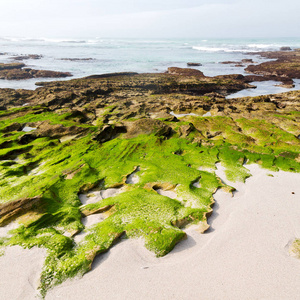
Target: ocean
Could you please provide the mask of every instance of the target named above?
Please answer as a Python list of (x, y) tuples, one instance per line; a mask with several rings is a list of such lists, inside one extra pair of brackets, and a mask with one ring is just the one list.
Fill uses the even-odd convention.
[[(201, 63), (203, 65), (196, 68), (202, 71), (206, 76), (211, 76), (227, 74), (245, 74), (244, 68), (231, 65), (219, 64), (223, 61), (240, 61), (246, 58), (252, 58), (255, 63), (260, 63), (267, 60), (257, 55), (249, 55), (248, 52), (256, 52), (277, 50), (286, 45), (293, 49), (300, 48), (300, 38), (268, 39), (113, 39), (91, 38), (67, 39), (49, 39), (43, 38), (37, 39), (0, 37), (0, 63), (6, 63), (13, 62), (12, 56), (32, 54), (42, 55), (41, 59), (31, 59), (23, 61), (29, 68), (68, 72), (73, 74), (73, 78), (78, 78), (96, 74), (101, 74), (126, 71), (142, 73), (165, 72), (169, 66), (187, 67), (187, 62)], [(271, 93), (277, 93), (291, 90), (274, 86), (279, 83), (269, 82), (256, 83), (258, 88), (254, 89), (241, 91), (237, 96), (252, 96)], [(35, 83), (40, 81), (59, 80), (57, 79), (30, 79), (17, 81), (0, 80), (0, 88), (13, 88), (36, 89)], [(300, 89), (300, 80), (295, 80), (295, 89)], [(79, 60), (65, 60), (74, 58)]]

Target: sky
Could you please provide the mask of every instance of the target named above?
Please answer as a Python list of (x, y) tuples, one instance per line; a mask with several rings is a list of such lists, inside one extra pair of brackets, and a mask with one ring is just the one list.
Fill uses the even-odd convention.
[(255, 37), (259, 38), (290, 37), (300, 37), (300, 0), (294, 0), (165, 0), (0, 0), (0, 37), (8, 36), (37, 38), (44, 37), (65, 37), (75, 38), (86, 37), (131, 38), (229, 38)]

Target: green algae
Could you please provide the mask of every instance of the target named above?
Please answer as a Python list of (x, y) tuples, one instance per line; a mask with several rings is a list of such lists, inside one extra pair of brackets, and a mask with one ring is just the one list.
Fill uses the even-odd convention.
[(289, 251), (290, 249), (290, 253), (294, 256), (300, 259), (300, 239), (295, 239), (291, 245)]
[[(10, 238), (0, 240), (0, 248), (9, 245), (19, 245), (29, 248), (36, 246), (46, 248), (47, 255), (41, 277), (40, 288), (43, 296), (53, 286), (62, 282), (68, 278), (86, 273), (90, 268), (95, 256), (107, 250), (124, 234), (128, 237), (143, 239), (146, 247), (158, 256), (167, 255), (186, 235), (182, 228), (187, 224), (206, 223), (207, 217), (212, 212), (213, 195), (219, 187), (232, 192), (232, 187), (227, 186), (215, 175), (216, 163), (220, 162), (225, 168), (226, 177), (232, 181), (245, 181), (250, 175), (245, 163), (257, 163), (270, 170), (282, 170), (300, 172), (300, 164), (297, 159), (300, 153), (300, 141), (291, 133), (274, 124), (264, 120), (239, 118), (235, 120), (229, 117), (187, 117), (178, 122), (163, 122), (172, 127), (173, 133), (169, 137), (162, 136), (156, 131), (151, 134), (141, 134), (132, 138), (126, 138), (125, 134), (103, 143), (93, 140), (95, 130), (100, 130), (104, 123), (103, 119), (114, 107), (106, 109), (103, 116), (97, 119), (97, 126), (81, 124), (68, 113), (44, 111), (39, 107), (34, 109), (14, 110), (0, 123), (0, 143), (9, 141), (5, 148), (0, 149), (0, 204), (5, 205), (17, 200), (38, 197), (40, 202), (29, 209), (37, 213), (34, 219), (30, 219), (13, 232)], [(62, 143), (56, 138), (38, 137), (24, 145), (20, 144), (19, 137), (26, 133), (12, 131), (8, 137), (3, 134), (6, 127), (14, 123), (24, 124), (47, 121), (53, 124), (62, 124), (67, 127), (75, 126), (88, 128), (84, 135)], [(94, 189), (104, 189), (124, 186), (124, 191), (116, 196), (100, 200), (96, 203), (84, 205), (80, 202), (78, 195)], [(107, 210), (107, 219), (89, 228), (84, 228), (82, 218), (87, 216), (87, 212), (93, 213)], [(139, 166), (139, 181), (134, 184), (127, 184), (126, 179)], [(156, 189), (171, 190), (177, 194), (175, 200), (158, 193)], [(88, 233), (81, 242), (75, 243), (74, 236), (85, 229)], [(180, 133), (182, 127), (192, 123), (191, 132), (184, 136)], [(25, 113), (14, 118), (14, 114)], [(199, 187), (193, 186), (197, 182)]]

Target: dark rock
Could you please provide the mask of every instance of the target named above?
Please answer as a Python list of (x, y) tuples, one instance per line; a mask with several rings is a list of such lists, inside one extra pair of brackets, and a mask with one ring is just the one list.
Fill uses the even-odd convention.
[(182, 137), (187, 137), (192, 131), (196, 130), (194, 125), (191, 123), (188, 124), (180, 126), (179, 131), (179, 135)]
[(291, 48), (287, 46), (284, 46), (280, 48), (280, 51), (291, 51), (292, 49)]
[(154, 119), (146, 118), (144, 119), (140, 119), (136, 121), (128, 123), (126, 127), (129, 128), (125, 137), (128, 138), (132, 138), (137, 136), (141, 134), (154, 134), (157, 136), (162, 136), (167, 137), (172, 133), (172, 129), (161, 121)]
[(220, 62), (220, 64), (233, 64), (234, 65), (239, 64), (239, 62), (233, 61), (223, 61), (225, 62)]
[(0, 89), (0, 106), (4, 106), (6, 109), (11, 107), (14, 106), (18, 106), (23, 105), (30, 102), (30, 98), (34, 93), (34, 91), (26, 90), (19, 90), (4, 88), (6, 89)]
[(70, 61), (91, 61), (96, 59), (93, 58), (62, 58), (59, 60)]
[(105, 125), (98, 134), (93, 137), (93, 140), (100, 141), (98, 142), (103, 143), (117, 137), (119, 134), (128, 132), (125, 126), (119, 126)]
[(3, 129), (2, 128), (1, 132), (6, 133), (14, 131), (21, 131), (23, 127), (21, 124), (15, 122), (7, 126)]
[(19, 137), (18, 140), (20, 144), (25, 145), (29, 143), (38, 138), (47, 137), (53, 138), (57, 139), (66, 136), (72, 136), (80, 134), (85, 132), (88, 129), (82, 127), (74, 126), (67, 127), (60, 124), (53, 125), (51, 124), (47, 121), (43, 122), (39, 123), (41, 124), (25, 124), (28, 125), (33, 126), (37, 126), (37, 129), (28, 133), (25, 134)]
[(19, 69), (23, 68), (25, 65), (26, 64), (20, 63), (12, 63), (8, 64), (0, 63), (0, 71), (4, 70)]
[(220, 64), (228, 64), (235, 65), (237, 67), (243, 67), (243, 64), (248, 64), (253, 63), (253, 60), (251, 59), (242, 59), (241, 62), (233, 61), (228, 61), (220, 62)]
[(275, 103), (277, 108), (282, 109), (284, 109), (286, 106), (286, 104), (282, 102), (273, 102)]
[(244, 80), (245, 77), (241, 74), (229, 74), (227, 75), (219, 75), (215, 77), (218, 78), (227, 79), (238, 80)]
[(300, 49), (297, 49), (293, 51), (276, 51), (260, 52), (259, 55), (266, 58), (273, 59), (272, 61), (265, 62), (258, 65), (249, 65), (245, 70), (246, 72), (265, 76), (271, 76), (284, 78), (291, 80), (294, 78), (300, 79)]
[(21, 80), (33, 78), (58, 78), (72, 76), (72, 74), (68, 72), (60, 72), (44, 70), (36, 70), (29, 68), (22, 68), (26, 65), (22, 63), (12, 63), (10, 64), (0, 64), (0, 79), (13, 80)]
[(109, 73), (105, 74), (93, 75), (85, 77), (87, 79), (95, 79), (106, 78), (122, 76), (129, 76), (138, 75), (138, 73), (134, 72), (118, 72), (116, 73)]
[(187, 65), (188, 66), (190, 67), (195, 66), (202, 66), (202, 64), (200, 63), (188, 62)]
[(72, 76), (72, 74), (68, 72), (48, 71), (50, 70), (32, 70), (34, 69), (30, 70), (30, 74), (35, 78), (55, 78), (68, 77)]
[(36, 135), (31, 133), (27, 133), (29, 134), (25, 134), (19, 137), (18, 140), (19, 144), (23, 145), (27, 145), (28, 144), (36, 139)]
[(171, 75), (191, 76), (199, 76), (204, 77), (204, 75), (201, 71), (193, 69), (186, 68), (170, 67), (169, 66), (167, 73)]
[(254, 63), (252, 59), (242, 59), (241, 62), (246, 64), (250, 64)]
[(32, 54), (28, 55), (14, 56), (9, 58), (15, 60), (19, 61), (31, 59), (35, 60), (40, 59), (43, 57), (42, 55)]

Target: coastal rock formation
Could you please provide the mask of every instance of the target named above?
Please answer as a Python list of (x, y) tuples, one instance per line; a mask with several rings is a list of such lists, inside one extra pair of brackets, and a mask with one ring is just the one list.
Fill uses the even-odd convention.
[(241, 62), (246, 64), (250, 64), (254, 63), (252, 59), (242, 59)]
[(250, 64), (254, 63), (252, 59), (243, 59), (239, 62), (240, 61), (224, 61), (219, 63), (222, 64), (226, 64), (237, 65), (239, 66), (245, 64)]
[(284, 46), (280, 48), (280, 51), (291, 51), (292, 49), (288, 46)]
[(204, 75), (201, 71), (193, 69), (186, 68), (170, 67), (169, 66), (167, 73), (173, 75), (190, 76), (204, 76)]
[[(262, 63), (258, 65), (249, 65), (245, 70), (250, 73), (267, 76), (273, 76), (291, 79), (295, 78), (300, 79), (300, 49), (297, 49), (293, 51), (262, 52), (258, 54), (263, 57), (273, 59), (277, 59), (274, 61), (270, 61)], [(255, 53), (250, 53), (253, 54)]]
[(191, 67), (196, 66), (202, 66), (202, 64), (201, 63), (189, 62), (188, 61), (187, 66)]
[[(184, 69), (184, 72), (188, 72), (189, 76), (177, 74), (148, 74), (126, 73), (116, 73), (104, 75), (96, 75), (81, 79), (77, 79), (69, 81), (51, 83), (51, 82), (38, 83), (41, 87), (34, 91), (16, 90), (4, 89), (0, 94), (0, 106), (13, 107), (18, 103), (18, 105), (29, 103), (32, 105), (47, 105), (51, 110), (76, 106), (82, 111), (88, 103), (90, 108), (94, 107), (99, 113), (102, 107), (113, 105), (119, 107), (111, 109), (111, 113), (105, 113), (105, 121), (114, 116), (118, 112), (122, 118), (136, 117), (146, 115), (152, 112), (165, 110), (166, 108), (161, 105), (161, 101), (166, 101), (171, 104), (169, 109), (176, 111), (180, 107), (187, 110), (192, 108), (189, 98), (198, 95), (204, 95), (208, 93), (215, 92), (224, 95), (246, 88), (252, 87), (248, 84), (242, 81), (243, 75), (231, 76), (204, 77), (200, 71), (191, 69)], [(199, 104), (201, 107), (207, 103)], [(164, 99), (158, 101), (155, 99)], [(182, 72), (181, 69), (177, 72)]]
[[(211, 215), (214, 202), (213, 194), (219, 189), (232, 193), (234, 188), (224, 183), (215, 172), (217, 162), (224, 166), (227, 179), (231, 181), (245, 181), (250, 175), (245, 163), (255, 163), (274, 171), (282, 170), (300, 173), (300, 92), (296, 91), (277, 95), (231, 99), (224, 98), (229, 93), (250, 87), (247, 77), (239, 74), (206, 77), (199, 71), (191, 69), (169, 68), (168, 73), (158, 74), (115, 73), (65, 81), (39, 83), (40, 87), (33, 91), (0, 89), (0, 227), (15, 219), (20, 225), (10, 236), (0, 237), (0, 247), (19, 245), (29, 248), (36, 246), (47, 249), (47, 255), (41, 277), (40, 289), (43, 296), (53, 286), (61, 283), (68, 278), (83, 274), (89, 271), (96, 256), (108, 250), (123, 235), (132, 238), (142, 238), (146, 247), (158, 256), (166, 255), (187, 235), (181, 228), (187, 224), (198, 224), (199, 230), (208, 229), (207, 218)], [(107, 197), (99, 197), (95, 203), (82, 204), (80, 196), (83, 192), (92, 198), (94, 193), (100, 195), (111, 189), (123, 189)], [(101, 212), (106, 216), (90, 227), (84, 225), (83, 218)], [(80, 242), (75, 238), (83, 229), (87, 233)], [(139, 180), (135, 181), (127, 180), (137, 171)]]
[(12, 63), (8, 64), (0, 63), (0, 71), (6, 70), (19, 69), (23, 68), (25, 65), (26, 64), (20, 63)]
[(56, 78), (67, 77), (72, 76), (72, 74), (68, 72), (61, 72), (45, 70), (37, 70), (29, 68), (24, 68), (26, 65), (22, 63), (12, 63), (8, 64), (0, 64), (0, 79), (13, 80), (21, 80), (33, 78)]
[(30, 54), (28, 55), (13, 56), (9, 58), (11, 59), (16, 60), (18, 61), (21, 61), (30, 59), (37, 60), (42, 58), (44, 56), (40, 55), (34, 54)]
[(279, 86), (290, 88), (294, 87), (293, 79), (300, 79), (300, 48), (293, 51), (286, 51), (288, 50), (292, 50), (288, 47), (283, 47), (284, 49), (280, 51), (273, 52), (273, 51), (268, 52), (250, 53), (248, 54), (255, 55), (259, 55), (263, 57), (277, 60), (262, 63), (257, 65), (253, 65), (253, 59), (242, 59), (241, 62), (231, 61), (225, 61), (220, 64), (229, 64), (234, 65), (237, 67), (244, 67), (244, 64), (248, 65), (245, 69), (246, 72), (253, 75), (244, 76), (244, 82), (249, 83), (255, 81), (276, 81), (281, 82)]

